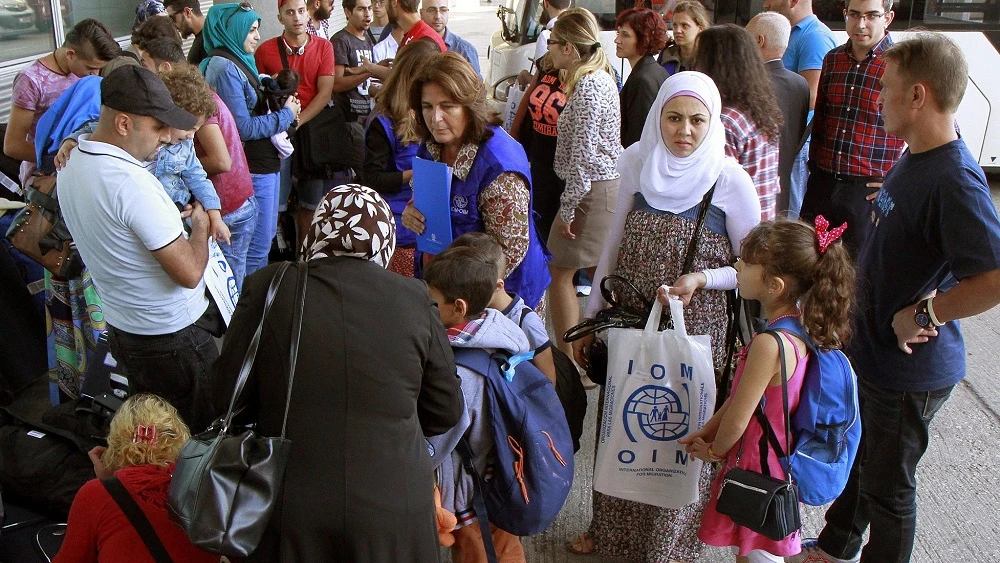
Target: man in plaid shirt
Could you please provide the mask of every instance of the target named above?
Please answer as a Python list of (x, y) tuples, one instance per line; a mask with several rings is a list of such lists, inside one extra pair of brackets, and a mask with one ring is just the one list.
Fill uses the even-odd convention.
[(824, 59), (817, 96), (810, 152), (810, 173), (801, 213), (802, 218), (810, 221), (818, 214), (823, 214), (834, 226), (846, 221), (850, 226), (843, 238), (854, 255), (870, 230), (871, 202), (878, 190), (886, 173), (898, 161), (903, 149), (903, 140), (886, 132), (877, 99), (885, 66), (882, 53), (894, 44), (886, 30), (893, 19), (892, 0), (850, 0), (844, 13), (849, 39), (845, 44), (830, 51)]

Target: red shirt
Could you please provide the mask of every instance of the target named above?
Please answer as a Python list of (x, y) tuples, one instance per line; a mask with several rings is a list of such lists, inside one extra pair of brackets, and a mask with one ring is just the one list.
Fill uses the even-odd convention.
[[(74, 499), (70, 512), (64, 542), (53, 563), (153, 563), (153, 559), (138, 533), (99, 480), (93, 479), (85, 484)], [(157, 534), (173, 561), (188, 563), (218, 563), (220, 557), (193, 547), (184, 530), (168, 519), (167, 496), (173, 463), (166, 468), (158, 468), (151, 465), (135, 466), (119, 470), (115, 474), (137, 503)]]
[(420, 20), (410, 28), (404, 35), (400, 43), (400, 49), (413, 41), (425, 37), (433, 39), (443, 53), (449, 50), (442, 37), (435, 30), (422, 20)]
[[(318, 77), (323, 76), (334, 76), (334, 50), (331, 42), (311, 35), (309, 40), (306, 44), (302, 55), (297, 55), (298, 48), (292, 48), (293, 53), (287, 56), (289, 67), (300, 74), (300, 81), (297, 93), (303, 109), (307, 107), (316, 95), (318, 90)], [(279, 48), (287, 48), (282, 35), (263, 42), (255, 52), (254, 57), (259, 71), (273, 76), (283, 69)]]
[[(231, 167), (229, 171), (209, 176), (209, 180), (213, 183), (221, 203), (221, 208), (220, 212), (223, 216), (236, 210), (241, 206), (254, 194), (249, 170), (243, 146), (233, 117), (227, 105), (212, 91), (213, 98), (218, 106), (218, 114), (206, 120), (204, 125), (215, 124), (220, 128), (231, 159)], [(194, 140), (197, 157), (205, 157), (205, 152), (196, 136)]]

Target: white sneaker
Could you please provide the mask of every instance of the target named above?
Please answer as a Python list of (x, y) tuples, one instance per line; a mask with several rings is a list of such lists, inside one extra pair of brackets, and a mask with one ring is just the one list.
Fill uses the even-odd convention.
[(802, 551), (797, 555), (785, 558), (785, 563), (858, 563), (860, 560), (860, 553), (854, 557), (849, 559), (841, 559), (833, 557), (828, 554), (818, 546), (818, 540), (814, 538), (802, 540)]

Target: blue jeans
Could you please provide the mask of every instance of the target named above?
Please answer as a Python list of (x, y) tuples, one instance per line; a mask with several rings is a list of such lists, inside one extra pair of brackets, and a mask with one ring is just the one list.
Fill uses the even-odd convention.
[(281, 160), (279, 175), (279, 184), (278, 207), (279, 214), (287, 211), (287, 207), (292, 188), (292, 174), (291, 170), (292, 164), (292, 156)]
[(230, 230), (231, 238), (231, 243), (220, 242), (220, 248), (233, 272), (238, 291), (242, 289), (242, 283), (246, 273), (247, 255), (256, 224), (256, 219), (258, 215), (258, 205), (255, 197), (250, 197), (244, 204), (237, 209), (223, 216), (222, 220)]
[(277, 228), (277, 213), (279, 172), (267, 174), (251, 174), (254, 191), (254, 195), (258, 208), (257, 218), (247, 254), (246, 267), (246, 276), (251, 274), (267, 265), (272, 240), (275, 236)]
[(797, 219), (799, 216), (804, 196), (809, 175), (808, 165), (807, 167), (810, 143), (807, 139), (802, 149), (796, 156), (791, 172), (790, 183), (789, 206), (787, 215), (789, 219)]
[(927, 448), (929, 440), (928, 427), (934, 416), (949, 397), (953, 386), (930, 392), (909, 392), (887, 389), (859, 379), (859, 397), (863, 430), (860, 448), (844, 492), (825, 513), (827, 523), (819, 537), (819, 546), (834, 558), (851, 559), (861, 550), (863, 533), (871, 526), (870, 538), (861, 555), (861, 563), (905, 563), (909, 561), (913, 547), (916, 525), (916, 467)]

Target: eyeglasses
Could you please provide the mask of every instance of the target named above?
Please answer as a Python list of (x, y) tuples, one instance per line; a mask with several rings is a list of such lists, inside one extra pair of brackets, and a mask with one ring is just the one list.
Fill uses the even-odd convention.
[[(253, 12), (253, 7), (251, 3), (243, 1), (238, 6), (241, 11), (248, 12)], [(226, 26), (227, 28), (233, 16), (239, 13), (235, 11), (230, 14), (226, 20)]]
[(863, 13), (852, 10), (845, 10), (844, 13), (845, 19), (857, 22), (863, 20), (868, 23), (872, 23), (886, 15), (886, 12), (869, 12)]

